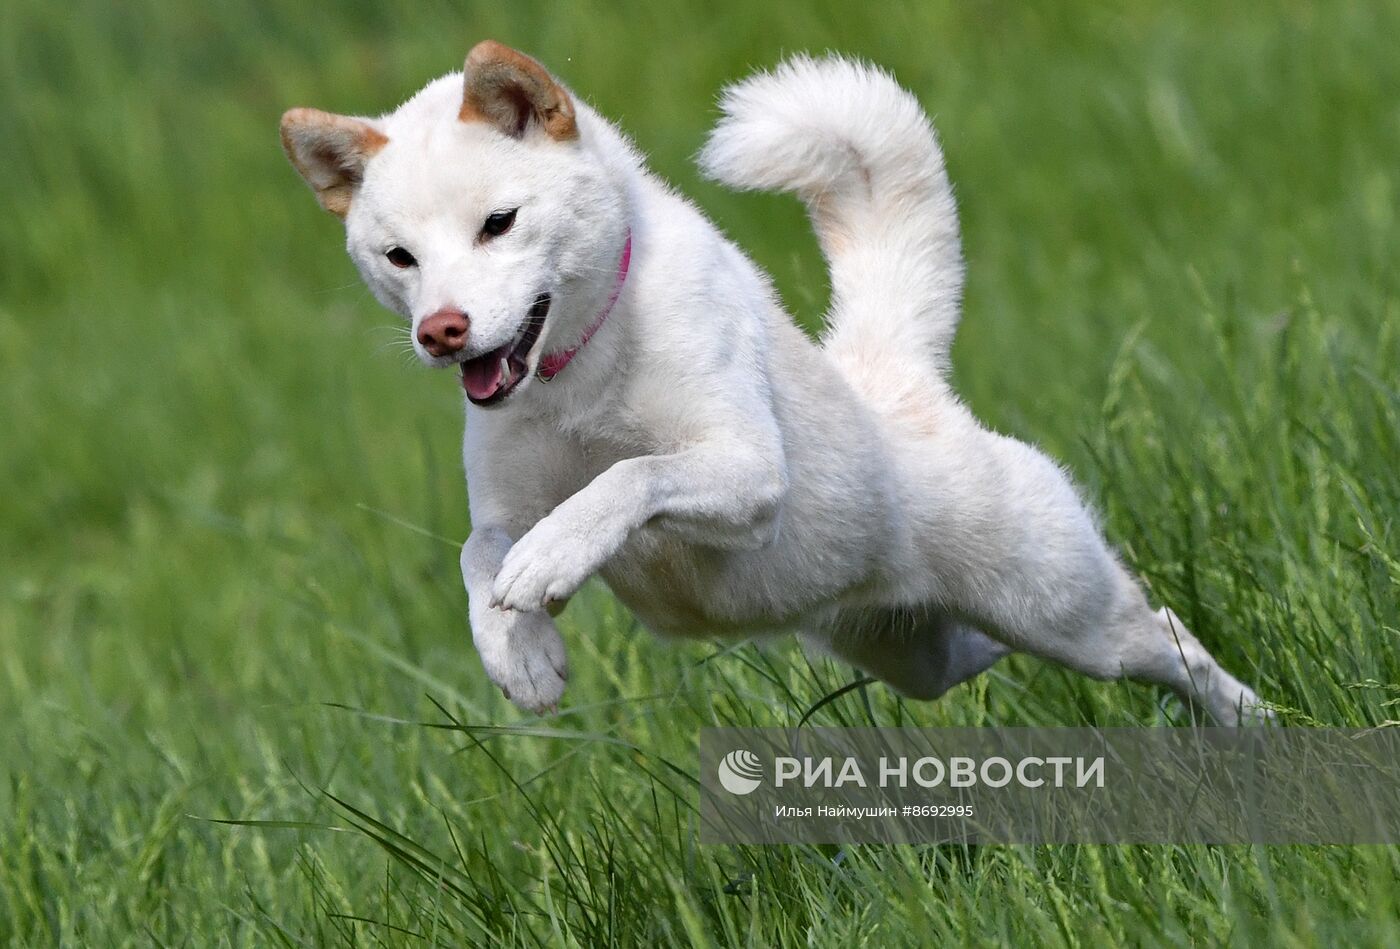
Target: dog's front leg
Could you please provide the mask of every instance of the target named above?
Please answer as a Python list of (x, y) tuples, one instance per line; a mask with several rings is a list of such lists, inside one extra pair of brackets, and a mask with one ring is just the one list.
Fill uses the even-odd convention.
[(618, 462), (536, 524), (507, 553), (492, 588), (493, 604), (508, 609), (539, 612), (552, 601), (566, 599), (615, 555), (635, 530), (647, 524), (674, 532), (692, 542), (726, 549), (754, 549), (769, 543), (775, 535), (778, 512), (787, 486), (781, 458), (776, 452), (764, 456), (742, 445), (728, 443), (700, 446), (673, 454), (632, 458)]
[(492, 585), (512, 544), (510, 536), (500, 527), (475, 528), (461, 550), (461, 568), (469, 599), (469, 617), (474, 643), (489, 678), (501, 688), (506, 697), (522, 708), (538, 713), (554, 707), (562, 696), (567, 676), (564, 642), (550, 615), (545, 612), (498, 609), (490, 605)]

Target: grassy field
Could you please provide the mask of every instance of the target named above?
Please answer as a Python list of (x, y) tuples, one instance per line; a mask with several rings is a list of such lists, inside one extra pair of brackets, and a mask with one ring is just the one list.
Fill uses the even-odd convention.
[[(989, 423), (1046, 447), (1084, 483), (1125, 557), (1228, 667), (1276, 702), (1285, 724), (1371, 725), (1400, 717), (1400, 65), (1397, 3), (872, 3), (496, 3), (340, 4), (335, 12), (270, 0), (193, 3), (11, 0), (0, 7), (0, 938), (15, 945), (634, 944), (877, 946), (918, 943), (1400, 945), (1400, 853), (1394, 848), (1203, 847), (707, 848), (695, 838), (697, 729), (712, 724), (788, 724), (853, 675), (835, 664), (810, 666), (794, 648), (655, 643), (601, 587), (589, 587), (562, 618), (574, 674), (561, 714), (542, 721), (521, 716), (487, 683), (470, 646), (455, 549), (469, 528), (457, 454), (462, 421), (456, 380), (411, 366), (395, 347), (395, 323), (358, 284), (334, 220), (320, 212), (278, 149), (276, 119), (291, 104), (362, 113), (390, 109), (488, 35), (532, 51), (637, 139), (654, 164), (768, 267), (798, 318), (813, 326), (824, 305), (823, 267), (795, 202), (729, 194), (698, 180), (692, 164), (722, 84), (794, 50), (842, 49), (888, 65), (937, 118), (962, 207), (971, 283), (955, 360), (959, 388)], [(876, 686), (824, 706), (817, 723), (1165, 725), (1183, 720), (1179, 707), (1151, 687), (1095, 683), (1020, 657), (933, 705), (901, 703)]]

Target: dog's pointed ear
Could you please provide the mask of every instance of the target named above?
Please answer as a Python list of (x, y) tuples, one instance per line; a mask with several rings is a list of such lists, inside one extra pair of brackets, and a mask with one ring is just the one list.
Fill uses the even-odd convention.
[(298, 108), (287, 111), (282, 117), (280, 127), (282, 144), (293, 165), (314, 191), (322, 207), (343, 219), (348, 212), (354, 192), (362, 180), (366, 162), (389, 142), (387, 137), (363, 120), (332, 114), (309, 108)]
[(535, 59), (497, 42), (488, 40), (477, 44), (468, 54), (464, 68), (464, 95), (459, 117), (463, 121), (485, 121), (511, 137), (520, 138), (536, 123), (550, 138), (560, 141), (576, 140), (578, 133), (573, 104), (568, 94)]

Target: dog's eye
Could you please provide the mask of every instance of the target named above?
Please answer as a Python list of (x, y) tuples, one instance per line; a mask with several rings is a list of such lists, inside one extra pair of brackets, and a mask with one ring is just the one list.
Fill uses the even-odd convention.
[(386, 252), (387, 259), (397, 268), (404, 269), (416, 266), (417, 262), (413, 255), (405, 249), (401, 247), (395, 247)]
[(486, 218), (482, 228), (482, 235), (489, 238), (499, 236), (509, 230), (514, 222), (518, 209), (512, 209), (494, 212)]

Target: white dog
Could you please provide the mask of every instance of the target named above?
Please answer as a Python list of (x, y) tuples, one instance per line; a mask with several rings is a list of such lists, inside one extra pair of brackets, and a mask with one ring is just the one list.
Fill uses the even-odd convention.
[(344, 218), (349, 253), (380, 302), (411, 320), (415, 350), (428, 366), (459, 366), (468, 403), (464, 453), (473, 529), (460, 556), (473, 637), (487, 673), (518, 706), (541, 711), (558, 703), (567, 679), (564, 644), (550, 614), (595, 573), (649, 628), (668, 635), (741, 637), (789, 630), (915, 698), (932, 699), (1016, 649), (1054, 660), (1097, 678), (1132, 677), (1166, 685), (1228, 725), (1259, 709), (1255, 693), (1222, 669), (1169, 609), (1155, 611), (1111, 551), (1065, 473), (1034, 448), (982, 428), (951, 390), (946, 375), (964, 280), (956, 212), (938, 143), (916, 100), (881, 71), (847, 60), (798, 58), (730, 88), (702, 161), (709, 175), (736, 187), (795, 191), (806, 203), (831, 270), (833, 300), (823, 340), (814, 344), (783, 312), (766, 277), (695, 208), (649, 172), (628, 140), (529, 57), (489, 40), (471, 50), (463, 70), (435, 81), (390, 115), (366, 120), (295, 108), (281, 120), (284, 148), (326, 209)]

